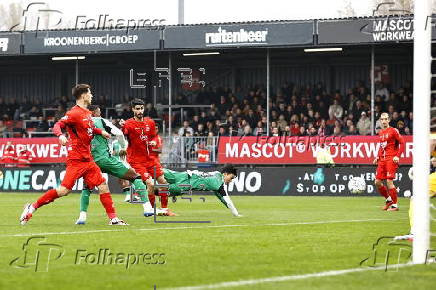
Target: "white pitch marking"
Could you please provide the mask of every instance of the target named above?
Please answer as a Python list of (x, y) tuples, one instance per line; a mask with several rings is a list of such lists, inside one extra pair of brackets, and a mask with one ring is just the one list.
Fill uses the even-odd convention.
[[(244, 286), (265, 283), (277, 282), (297, 280), (301, 280), (310, 278), (314, 278), (343, 275), (351, 273), (368, 271), (371, 270), (381, 270), (386, 269), (386, 266), (380, 266), (378, 267), (356, 268), (340, 270), (336, 270), (305, 274), (296, 275), (280, 276), (265, 278), (245, 280), (222, 282), (214, 284), (210, 284), (194, 286), (190, 286), (173, 288), (165, 288), (162, 290), (192, 290), (213, 289)], [(394, 265), (388, 266), (388, 268), (397, 268), (401, 267), (410, 266), (414, 264), (398, 264)]]
[(35, 235), (62, 235), (85, 234), (89, 233), (112, 232), (139, 231), (145, 231), (168, 230), (191, 229), (216, 228), (239, 227), (248, 227), (271, 226), (281, 226), (304, 225), (319, 224), (342, 223), (367, 222), (376, 221), (396, 221), (400, 219), (364, 219), (362, 220), (342, 220), (324, 221), (306, 222), (284, 223), (269, 224), (245, 225), (231, 225), (199, 226), (195, 227), (191, 226), (171, 227), (147, 228), (132, 229), (118, 230), (113, 229), (101, 230), (88, 230), (82, 231), (60, 232), (32, 233), (14, 234), (6, 234), (0, 235), (0, 237), (19, 237)]

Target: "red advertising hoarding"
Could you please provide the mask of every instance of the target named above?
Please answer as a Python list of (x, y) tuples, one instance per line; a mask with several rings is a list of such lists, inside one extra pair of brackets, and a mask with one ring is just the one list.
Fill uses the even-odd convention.
[(68, 146), (60, 146), (58, 138), (53, 138), (0, 138), (0, 158), (2, 157), (7, 143), (10, 141), (14, 147), (16, 154), (20, 152), (26, 147), (31, 153), (31, 163), (61, 163), (65, 162), (68, 152)]
[[(254, 137), (244, 137), (237, 136), (233, 137), (220, 137), (218, 153), (218, 163), (247, 164), (316, 164), (316, 152), (322, 144), (327, 145), (335, 163), (344, 164), (371, 164), (377, 155), (380, 145), (378, 136), (330, 136), (326, 137), (310, 136)], [(405, 144), (402, 156), (400, 160), (400, 164), (412, 164), (412, 157), (413, 141), (412, 136), (404, 136)]]

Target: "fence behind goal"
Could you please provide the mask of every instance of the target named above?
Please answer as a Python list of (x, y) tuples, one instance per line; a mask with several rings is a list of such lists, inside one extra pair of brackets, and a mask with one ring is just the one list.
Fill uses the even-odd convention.
[(163, 144), (162, 153), (160, 157), (162, 163), (170, 166), (185, 167), (195, 164), (206, 164), (217, 163), (218, 147), (219, 136), (195, 137), (183, 137), (176, 135), (170, 136), (163, 137)]

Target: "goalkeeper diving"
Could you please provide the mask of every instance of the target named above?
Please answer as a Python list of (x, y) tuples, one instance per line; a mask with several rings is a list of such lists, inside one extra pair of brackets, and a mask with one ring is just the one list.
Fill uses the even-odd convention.
[[(237, 175), (237, 169), (231, 165), (225, 165), (220, 171), (204, 172), (196, 170), (189, 170), (181, 172), (163, 168), (165, 180), (169, 183), (168, 190), (170, 196), (174, 197), (182, 195), (189, 191), (212, 191), (215, 195), (231, 212), (234, 216), (239, 217), (241, 216), (232, 201), (227, 191), (227, 186)], [(156, 193), (158, 188), (153, 188)]]

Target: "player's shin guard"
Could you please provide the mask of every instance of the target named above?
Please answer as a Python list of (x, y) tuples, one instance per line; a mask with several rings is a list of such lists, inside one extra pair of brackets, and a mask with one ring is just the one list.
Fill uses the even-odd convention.
[(387, 186), (382, 185), (382, 186), (377, 187), (380, 194), (386, 199), (389, 197), (388, 191), (386, 187)]
[(111, 195), (109, 192), (107, 193), (100, 194), (100, 200), (103, 206), (104, 207), (108, 217), (110, 218), (108, 219), (112, 219), (116, 217), (115, 206), (114, 208), (112, 197), (111, 199)]
[(398, 193), (396, 187), (394, 187), (390, 189), (389, 192), (389, 196), (391, 197), (393, 204), (397, 205), (397, 201), (398, 197), (397, 198)]
[(83, 212), (87, 212), (87, 210), (89, 206), (89, 202), (91, 191), (88, 189), (83, 189), (81, 193), (80, 206), (80, 211)]
[(34, 209), (37, 209), (42, 206), (48, 204), (52, 202), (59, 197), (56, 190), (55, 189), (51, 189), (46, 192), (34, 203), (32, 205)]

